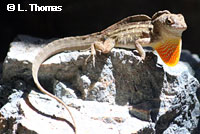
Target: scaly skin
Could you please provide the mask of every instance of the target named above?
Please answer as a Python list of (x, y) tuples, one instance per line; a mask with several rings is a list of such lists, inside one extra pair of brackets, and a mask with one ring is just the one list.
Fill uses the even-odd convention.
[(37, 86), (40, 90), (42, 92), (57, 100), (60, 103), (67, 109), (73, 121), (74, 129), (76, 134), (77, 132), (75, 121), (70, 111), (65, 103), (61, 100), (44, 89), (40, 84), (38, 80), (38, 72), (39, 68), (44, 61), (50, 57), (58, 53), (62, 52), (66, 50), (83, 50), (91, 48), (91, 55), (93, 55), (93, 64), (95, 59), (94, 57), (97, 49), (103, 53), (109, 53), (113, 47), (118, 47), (123, 48), (134, 49), (136, 48), (141, 56), (141, 60), (145, 60), (145, 53), (142, 46), (149, 46), (155, 49), (158, 53), (163, 61), (169, 66), (175, 66), (178, 62), (180, 57), (181, 47), (181, 40), (182, 32), (186, 30), (187, 26), (185, 22), (184, 17), (180, 14), (173, 14), (166, 10), (164, 11), (160, 11), (154, 14), (152, 18), (145, 15), (141, 15), (131, 16), (124, 19), (102, 31), (88, 35), (82, 36), (72, 37), (68, 37), (61, 39), (56, 40), (46, 45), (38, 54), (33, 62), (32, 67), (32, 73), (34, 81)]

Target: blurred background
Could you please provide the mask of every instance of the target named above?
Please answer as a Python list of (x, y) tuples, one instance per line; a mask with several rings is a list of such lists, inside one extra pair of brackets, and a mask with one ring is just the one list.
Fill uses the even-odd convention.
[[(43, 1), (29, 0), (20, 0), (16, 1), (2, 0), (0, 6), (0, 35), (1, 49), (0, 62), (3, 61), (9, 48), (9, 45), (18, 34), (23, 34), (42, 38), (44, 39), (57, 38), (69, 36), (83, 35), (99, 31), (128, 16), (132, 15), (141, 14), (145, 14), (151, 16), (157, 11), (166, 9), (173, 13), (180, 13), (184, 15), (188, 28), (183, 34), (183, 49), (188, 49), (193, 53), (200, 54), (200, 0), (168, 0), (164, 1), (158, 0), (47, 0)], [(38, 4), (38, 6), (62, 6), (62, 11), (58, 12), (30, 12), (30, 4)], [(27, 12), (13, 11), (7, 11), (7, 4), (20, 4), (21, 9), (27, 9)]]

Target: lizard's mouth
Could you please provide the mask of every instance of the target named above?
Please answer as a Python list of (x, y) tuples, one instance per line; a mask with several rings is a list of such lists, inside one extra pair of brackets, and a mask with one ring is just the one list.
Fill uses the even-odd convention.
[(161, 43), (158, 43), (155, 48), (155, 50), (156, 50), (163, 61), (163, 62), (169, 66), (174, 66), (179, 62), (181, 50), (182, 42), (180, 38), (176, 39), (178, 38), (173, 38), (175, 39), (170, 39), (166, 40)]
[(182, 24), (178, 24), (180, 25), (176, 24), (172, 25), (173, 28), (179, 30), (185, 31), (187, 28), (187, 27), (186, 23)]

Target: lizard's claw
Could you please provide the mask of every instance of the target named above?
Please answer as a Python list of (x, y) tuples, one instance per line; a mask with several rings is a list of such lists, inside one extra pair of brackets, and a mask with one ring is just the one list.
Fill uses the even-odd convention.
[(93, 62), (92, 60), (93, 64), (93, 67), (95, 67), (95, 55), (92, 55), (92, 58)]
[(93, 67), (95, 67), (95, 59), (96, 51), (93, 44), (92, 46), (91, 44), (91, 54), (87, 57), (85, 61), (85, 66), (87, 63), (89, 58), (92, 56)]
[(85, 62), (85, 66), (86, 65), (90, 57), (92, 56), (92, 60), (93, 64), (92, 62), (94, 68), (95, 66), (95, 55), (91, 54), (86, 58)]
[(139, 60), (138, 61), (137, 65), (141, 64), (139, 63), (144, 63), (144, 61), (145, 59), (141, 57), (137, 59)]

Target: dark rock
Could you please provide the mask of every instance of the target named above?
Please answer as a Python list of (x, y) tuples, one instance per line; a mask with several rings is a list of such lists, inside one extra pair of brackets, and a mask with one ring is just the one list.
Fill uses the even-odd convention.
[(194, 73), (195, 78), (197, 78), (200, 82), (200, 59), (198, 55), (196, 54), (191, 54), (191, 52), (187, 50), (183, 50), (181, 54), (181, 59), (180, 60), (187, 63), (191, 66), (192, 70)]

